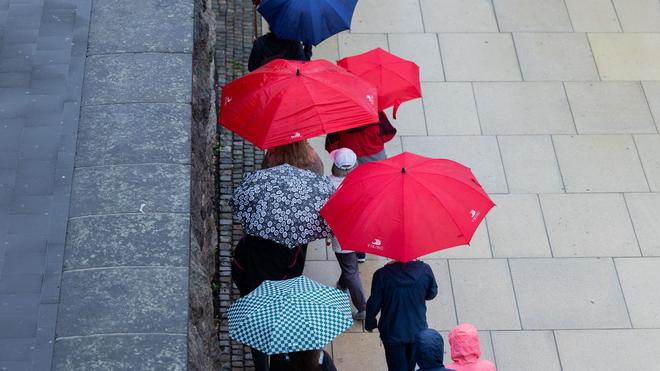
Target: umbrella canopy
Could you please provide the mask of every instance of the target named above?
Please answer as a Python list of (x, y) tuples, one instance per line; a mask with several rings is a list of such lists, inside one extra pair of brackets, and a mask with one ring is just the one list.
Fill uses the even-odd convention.
[(341, 68), (325, 60), (317, 60), (310, 62), (290, 61), (277, 59), (246, 75), (224, 86), (222, 92), (219, 120), (220, 124), (235, 132), (262, 149), (275, 147), (333, 132), (378, 122), (376, 101), (377, 93), (374, 87)]
[(477, 227), (494, 204), (476, 180), (470, 169), (458, 163), (444, 159), (433, 159), (405, 152), (390, 159), (361, 165), (348, 175), (335, 193), (321, 210), (321, 214), (329, 224), (342, 247), (347, 249), (379, 255), (405, 262), (438, 250), (469, 243)]
[(396, 113), (400, 104), (405, 101), (421, 97), (420, 77), (419, 66), (413, 62), (399, 57), (380, 48), (377, 48), (365, 53), (341, 59), (336, 63), (342, 67), (377, 87), (378, 91), (378, 99), (379, 111), (394, 105), (393, 117), (396, 118)]
[(351, 21), (357, 0), (262, 0), (258, 10), (267, 21), (272, 31), (280, 37), (288, 39), (301, 41), (308, 44), (317, 45), (328, 37), (350, 28)]
[(318, 239), (327, 237), (330, 232), (329, 228), (319, 214), (321, 208), (333, 192), (333, 187), (327, 178), (318, 175), (310, 171), (297, 168), (285, 164), (247, 174), (234, 192), (231, 202), (235, 218), (241, 222), (246, 233), (274, 241), (292, 248)]
[(251, 293), (232, 304), (228, 310), (229, 334), (235, 340), (268, 354), (287, 353), (322, 348), (353, 324), (348, 295), (336, 289), (323, 285), (304, 276), (300, 276), (292, 279), (280, 281), (265, 281)]

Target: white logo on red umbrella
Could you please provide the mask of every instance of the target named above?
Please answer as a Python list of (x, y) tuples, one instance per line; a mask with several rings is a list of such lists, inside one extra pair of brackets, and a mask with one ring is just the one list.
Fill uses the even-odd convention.
[(477, 218), (480, 214), (480, 212), (476, 210), (473, 209), (469, 211), (471, 217), (471, 221), (474, 222), (475, 222)]
[(227, 105), (228, 104), (232, 101), (232, 97), (228, 96), (224, 98), (223, 105)]
[(374, 103), (374, 96), (370, 94), (368, 94), (367, 93), (366, 98), (369, 102), (369, 103), (373, 105)]
[(302, 136), (300, 132), (296, 132), (291, 135), (290, 139), (296, 139), (301, 137)]
[(383, 250), (382, 243), (383, 242), (379, 239), (375, 238), (372, 242), (368, 244), (368, 247), (373, 249), (382, 250)]

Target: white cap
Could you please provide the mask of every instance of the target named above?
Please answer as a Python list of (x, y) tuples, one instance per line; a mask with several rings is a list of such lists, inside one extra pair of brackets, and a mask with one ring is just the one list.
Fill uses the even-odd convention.
[(351, 149), (347, 148), (339, 148), (341, 149), (334, 150), (330, 153), (330, 157), (334, 163), (336, 167), (342, 170), (348, 170), (354, 167), (357, 161), (357, 157), (355, 153)]

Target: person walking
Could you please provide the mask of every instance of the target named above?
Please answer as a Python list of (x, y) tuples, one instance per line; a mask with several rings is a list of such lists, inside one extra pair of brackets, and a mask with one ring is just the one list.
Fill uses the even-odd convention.
[[(344, 291), (347, 290), (356, 309), (353, 315), (353, 320), (364, 320), (366, 315), (366, 301), (359, 273), (358, 266), (357, 256), (355, 252), (341, 247), (337, 240), (334, 236), (325, 241), (332, 247), (341, 270), (341, 274), (336, 284), (337, 288)], [(344, 179), (356, 166), (357, 156), (351, 149), (345, 148), (341, 148), (331, 152), (330, 157), (334, 163), (329, 178), (336, 190)]]
[[(419, 260), (406, 262), (392, 261), (376, 271), (373, 276), (371, 294), (367, 302), (365, 329), (371, 331), (377, 327), (385, 350), (385, 356), (389, 371), (412, 371), (415, 366), (415, 340), (418, 333), (428, 327), (426, 317), (426, 301), (434, 298), (437, 294), (437, 284), (433, 273), (429, 265)], [(380, 319), (376, 321), (376, 316), (380, 311)]]
[(416, 348), (415, 352), (417, 365), (419, 366), (418, 371), (456, 371), (454, 370), (445, 368), (444, 363), (444, 341), (440, 333), (433, 329), (428, 328), (421, 331), (416, 337), (415, 344)]
[(252, 72), (272, 60), (279, 59), (306, 61), (311, 60), (312, 52), (312, 46), (304, 44), (299, 41), (283, 39), (279, 37), (273, 32), (269, 32), (254, 40), (248, 63), (248, 71)]
[[(269, 240), (247, 234), (239, 241), (234, 251), (231, 269), (232, 279), (238, 288), (241, 297), (247, 295), (260, 285), (264, 280), (282, 280), (301, 276), (304, 268), (306, 245), (302, 245), (292, 249)], [(251, 349), (254, 364), (257, 371), (269, 371), (269, 355), (252, 348)], [(270, 356), (271, 361), (276, 362), (282, 355)]]
[[(329, 153), (337, 149), (342, 147), (351, 149), (357, 156), (357, 160), (358, 164), (363, 164), (369, 162), (383, 160), (387, 158), (384, 144), (391, 140), (396, 133), (396, 129), (392, 126), (384, 111), (379, 111), (379, 122), (372, 124), (356, 128), (328, 134), (326, 137), (325, 148)], [(356, 255), (360, 264), (366, 261), (366, 253), (357, 251)]]
[(480, 359), (480, 343), (477, 329), (472, 324), (461, 324), (451, 330), (448, 336), (451, 349), (451, 355), (453, 362), (446, 366), (457, 371), (496, 371), (495, 365), (490, 361)]
[(281, 146), (275, 147), (267, 150), (262, 163), (262, 168), (268, 168), (278, 166), (284, 164), (288, 164), (292, 166), (311, 171), (323, 176), (324, 171), (323, 164), (317, 152), (311, 146), (307, 140), (303, 140)]

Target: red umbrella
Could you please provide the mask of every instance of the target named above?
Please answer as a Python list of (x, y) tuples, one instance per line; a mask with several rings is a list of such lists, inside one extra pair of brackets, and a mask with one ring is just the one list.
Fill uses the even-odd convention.
[(349, 174), (320, 211), (343, 248), (374, 254), (405, 262), (438, 250), (469, 243), (477, 227), (494, 204), (477, 181), (469, 168), (450, 160), (429, 158), (406, 152), (389, 159), (361, 165)]
[(379, 111), (394, 105), (393, 117), (396, 118), (396, 113), (400, 104), (405, 101), (421, 97), (421, 92), (419, 72), (419, 66), (413, 62), (399, 57), (388, 52), (380, 48), (376, 48), (368, 52), (338, 60), (337, 64), (365, 80), (373, 84), (377, 87), (378, 91)]
[(262, 149), (278, 146), (329, 133), (377, 122), (376, 88), (348, 72), (325, 60), (317, 60), (310, 62), (292, 61), (277, 59), (246, 75), (224, 86), (222, 92), (219, 123), (238, 134)]

